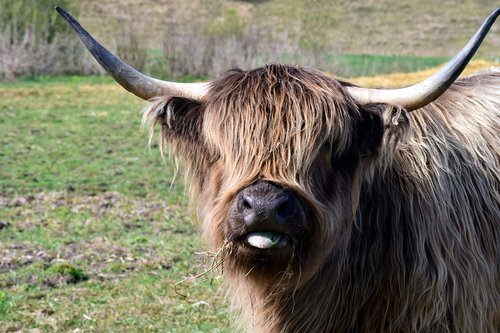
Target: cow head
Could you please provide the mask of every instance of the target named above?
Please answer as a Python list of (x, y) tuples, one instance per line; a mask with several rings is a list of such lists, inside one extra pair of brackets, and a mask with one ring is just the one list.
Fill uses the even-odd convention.
[(368, 105), (362, 108), (355, 103), (340, 83), (319, 73), (295, 67), (280, 65), (270, 65), (246, 72), (231, 72), (214, 83), (206, 101), (202, 133), (208, 150), (215, 153), (215, 163), (209, 167), (207, 191), (201, 183), (200, 192), (203, 199), (199, 201), (200, 215), (204, 219), (207, 238), (216, 247), (229, 246), (228, 266), (238, 269), (228, 269), (264, 281), (297, 283), (296, 279), (307, 280), (342, 238), (352, 220), (357, 194), (355, 189), (362, 160), (375, 156), (382, 141), (384, 129), (382, 115), (388, 108), (384, 105)]
[[(363, 161), (367, 162), (376, 156), (383, 139), (385, 113), (393, 113), (393, 108), (383, 104), (357, 105), (341, 83), (316, 72), (285, 65), (269, 65), (250, 71), (232, 71), (210, 84), (207, 93), (201, 101), (194, 101), (190, 98), (168, 97), (159, 98), (148, 107), (145, 117), (161, 125), (160, 145), (167, 141), (173, 154), (185, 163), (192, 189), (197, 197), (199, 214), (203, 222), (206, 237), (213, 249), (225, 248), (226, 267), (230, 266), (251, 277), (262, 279), (281, 279), (283, 272), (301, 272), (302, 279), (323, 261), (324, 256), (335, 246), (352, 219), (358, 191), (354, 191)], [(405, 113), (398, 108), (401, 118)]]
[(324, 262), (327, 255), (344, 249), (359, 197), (361, 179), (369, 174), (374, 161), (403, 135), (409, 124), (406, 112), (418, 109), (440, 96), (457, 78), (478, 47), (500, 11), (494, 12), (463, 50), (438, 72), (426, 80), (411, 87), (392, 90), (369, 89), (352, 86), (313, 71), (287, 65), (269, 65), (249, 71), (232, 71), (211, 83), (183, 84), (155, 80), (140, 73), (122, 62), (99, 44), (67, 13), (57, 9), (77, 32), (90, 51), (121, 85), (138, 96), (152, 101), (145, 113), (145, 118), (161, 126), (160, 146), (167, 142), (174, 155), (185, 163), (193, 192), (196, 196), (206, 238), (213, 249), (221, 249), (222, 259), (231, 274), (241, 274), (259, 281), (261, 285), (293, 283), (297, 285), (306, 281)]

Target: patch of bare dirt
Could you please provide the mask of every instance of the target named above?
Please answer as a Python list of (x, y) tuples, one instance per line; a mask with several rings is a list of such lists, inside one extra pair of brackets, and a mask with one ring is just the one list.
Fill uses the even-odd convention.
[(22, 242), (10, 242), (8, 243), (0, 243), (0, 274), (12, 270), (35, 263), (35, 262), (50, 263), (55, 257), (46, 252), (41, 246)]
[[(139, 253), (134, 253), (126, 247), (117, 245), (105, 238), (97, 238), (90, 241), (80, 241), (62, 246), (57, 252), (45, 250), (42, 246), (26, 242), (11, 242), (0, 245), (0, 273), (14, 272), (24, 267), (36, 264), (36, 272), (27, 276), (21, 277), (14, 274), (6, 285), (12, 285), (24, 282), (34, 285), (41, 284), (54, 287), (69, 283), (73, 283), (89, 279), (105, 280), (122, 277), (132, 271), (145, 269), (149, 271), (170, 269), (173, 265), (172, 259), (163, 257), (150, 247)], [(72, 274), (45, 274), (50, 268), (62, 264), (68, 264), (85, 273), (85, 279), (75, 280)]]
[[(33, 195), (23, 195), (14, 197), (10, 197), (0, 194), (0, 208), (4, 207), (8, 208), (19, 207), (27, 208), (36, 213), (41, 213), (49, 209), (53, 209), (61, 207), (70, 207), (72, 212), (76, 213), (84, 211), (89, 212), (96, 216), (101, 216), (110, 212), (114, 212), (124, 218), (132, 218), (151, 219), (160, 212), (168, 214), (175, 207), (169, 206), (157, 200), (150, 200), (147, 198), (124, 198), (119, 192), (111, 191), (95, 195), (78, 195), (73, 193), (63, 192), (43, 192)], [(125, 204), (132, 204), (134, 209), (119, 211)]]
[[(145, 223), (154, 227), (153, 231), (162, 232), (167, 218), (181, 218), (178, 207), (169, 206), (157, 198), (132, 198), (124, 196), (117, 192), (107, 192), (97, 195), (81, 195), (71, 192), (52, 192), (12, 197), (0, 194), (0, 209), (9, 208), (12, 214), (4, 221), (0, 221), (0, 232), (7, 228), (14, 230), (14, 233), (22, 233), (35, 227), (50, 228), (57, 233), (59, 227), (62, 237), (68, 237), (67, 224), (72, 222), (71, 214), (79, 215), (80, 223), (88, 223), (80, 216), (91, 216), (89, 224), (98, 223), (102, 217), (115, 222), (127, 232), (143, 227)], [(145, 243), (138, 246), (131, 246), (122, 239), (116, 240), (105, 233), (60, 245), (56, 250), (50, 250), (32, 241), (12, 240), (0, 242), (0, 273), (15, 272), (23, 268), (36, 264), (34, 271), (44, 271), (55, 265), (67, 263), (83, 271), (89, 279), (108, 279), (123, 276), (132, 271), (141, 270), (155, 271), (168, 269), (173, 266), (172, 258), (164, 258), (154, 245), (147, 242), (147, 233), (145, 237)], [(72, 282), (71, 276), (57, 275), (46, 276), (34, 274), (18, 276), (12, 274), (9, 284), (15, 284), (23, 281), (32, 284), (41, 284), (53, 287)], [(62, 221), (55, 212), (61, 212), (68, 214)]]
[[(9, 220), (0, 221), (0, 229), (7, 227), (12, 225), (19, 229), (31, 229), (37, 226), (43, 225), (47, 222), (44, 217), (46, 211), (52, 211), (63, 208), (68, 210), (68, 213), (75, 214), (85, 213), (90, 215), (95, 218), (100, 218), (106, 215), (111, 216), (124, 225), (128, 230), (140, 228), (146, 222), (158, 222), (172, 217), (179, 218), (178, 214), (182, 210), (177, 206), (168, 205), (157, 198), (132, 198), (122, 195), (114, 190), (96, 195), (81, 195), (71, 192), (42, 192), (37, 194), (23, 195), (14, 197), (10, 197), (0, 193), (0, 209), (5, 208), (10, 208), (16, 210), (15, 215), (16, 224)], [(189, 215), (185, 214), (182, 218), (188, 218)]]

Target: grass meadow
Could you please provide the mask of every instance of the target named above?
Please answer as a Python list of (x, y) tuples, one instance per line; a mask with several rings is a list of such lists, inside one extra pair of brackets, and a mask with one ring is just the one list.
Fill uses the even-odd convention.
[[(196, 218), (192, 214), (180, 176), (176, 178), (175, 166), (168, 160), (163, 162), (156, 146), (146, 148), (147, 134), (140, 126), (140, 111), (145, 104), (105, 77), (43, 77), (0, 84), (0, 332), (232, 332), (227, 306), (219, 277), (214, 272), (192, 279), (211, 265), (198, 234)], [(422, 75), (417, 73), (373, 78), (360, 78), (354, 82), (367, 85), (403, 85)], [(472, 71), (492, 64), (479, 62), (471, 66)]]

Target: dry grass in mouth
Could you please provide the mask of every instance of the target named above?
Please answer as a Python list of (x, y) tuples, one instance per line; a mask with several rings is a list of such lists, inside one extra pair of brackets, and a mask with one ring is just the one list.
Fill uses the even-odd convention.
[(199, 273), (189, 276), (183, 278), (175, 284), (175, 292), (179, 295), (185, 298), (188, 297), (181, 291), (181, 287), (187, 283), (190, 288), (197, 286), (197, 281), (202, 278), (206, 278), (210, 281), (221, 278), (222, 276), (225, 261), (228, 257), (230, 255), (233, 244), (229, 241), (225, 241), (225, 243), (215, 252), (207, 252), (209, 251), (197, 252), (195, 253), (199, 259), (202, 263), (201, 267), (206, 267)]

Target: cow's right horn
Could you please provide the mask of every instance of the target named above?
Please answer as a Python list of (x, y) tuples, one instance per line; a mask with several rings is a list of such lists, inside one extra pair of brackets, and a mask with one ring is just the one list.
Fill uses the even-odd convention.
[(460, 75), (478, 48), (491, 27), (500, 14), (500, 8), (497, 8), (485, 21), (476, 33), (461, 51), (456, 54), (446, 65), (433, 75), (421, 82), (406, 88), (392, 89), (373, 89), (357, 87), (347, 87), (349, 94), (355, 99), (358, 104), (379, 103), (384, 103), (402, 106), (409, 111), (415, 110), (420, 108), (435, 100), (449, 88)]
[(196, 100), (201, 100), (206, 93), (209, 83), (180, 83), (164, 81), (152, 78), (136, 70), (111, 53), (99, 43), (68, 13), (60, 7), (56, 7), (56, 9), (70, 25), (77, 34), (85, 46), (104, 69), (122, 86), (127, 90), (139, 97), (146, 100), (159, 96), (173, 96), (184, 97)]

